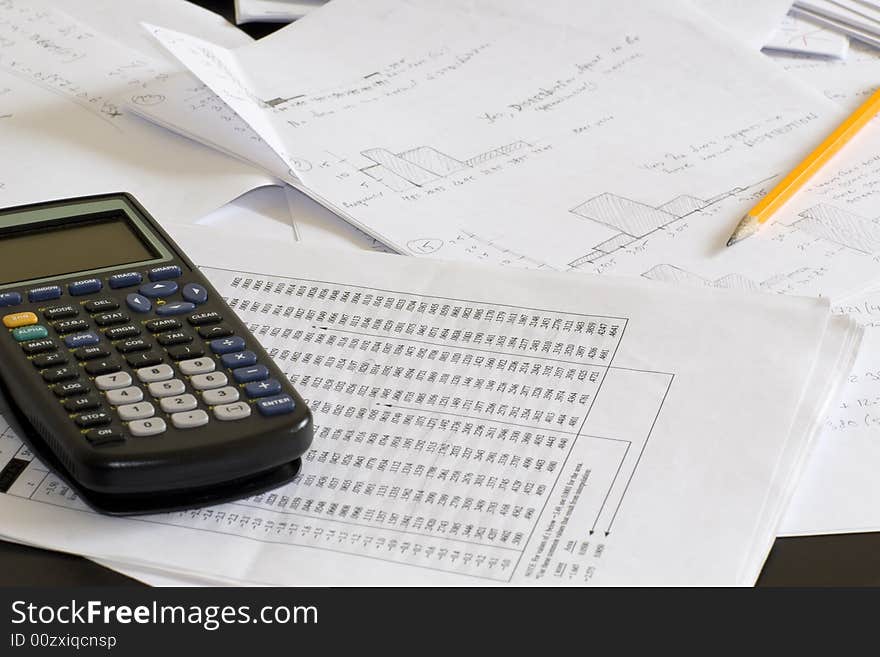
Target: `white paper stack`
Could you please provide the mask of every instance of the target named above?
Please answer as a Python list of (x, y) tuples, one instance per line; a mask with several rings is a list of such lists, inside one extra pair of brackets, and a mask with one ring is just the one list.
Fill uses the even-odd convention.
[(827, 26), (861, 42), (880, 48), (880, 2), (873, 0), (795, 0), (793, 8), (797, 13), (808, 18), (821, 25)]

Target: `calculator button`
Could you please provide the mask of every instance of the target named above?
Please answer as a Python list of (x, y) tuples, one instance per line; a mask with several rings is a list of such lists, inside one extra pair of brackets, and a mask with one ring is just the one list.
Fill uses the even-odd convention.
[(174, 371), (170, 365), (165, 364), (162, 364), (151, 367), (145, 367), (137, 370), (136, 373), (140, 381), (145, 383), (149, 383), (168, 380), (174, 378)]
[(89, 325), (87, 321), (80, 319), (66, 319), (68, 320), (57, 321), (52, 325), (56, 332), (63, 335), (75, 332), (83, 331), (89, 328)]
[(235, 402), (239, 400), (240, 394), (237, 388), (230, 386), (226, 386), (221, 388), (208, 390), (204, 391), (202, 397), (204, 402), (210, 406), (215, 406)]
[(222, 317), (219, 313), (213, 312), (200, 312), (192, 315), (188, 318), (188, 322), (193, 326), (199, 326), (219, 323), (222, 321)]
[(267, 379), (269, 375), (268, 369), (263, 365), (254, 365), (256, 366), (237, 368), (232, 371), (233, 378), (239, 383), (247, 383), (257, 381), (261, 381)]
[(261, 414), (265, 416), (271, 416), (284, 414), (293, 412), (295, 408), (295, 404), (292, 398), (288, 395), (282, 395), (259, 400), (256, 404)]
[(186, 391), (185, 383), (180, 379), (170, 379), (172, 380), (149, 383), (148, 390), (151, 396), (158, 398), (181, 395)]
[(165, 421), (160, 418), (154, 417), (152, 418), (132, 421), (128, 425), (128, 429), (134, 437), (145, 437), (157, 435), (166, 431), (167, 427)]
[(199, 327), (197, 331), (200, 336), (201, 337), (208, 340), (213, 340), (233, 335), (233, 330), (229, 327), (225, 325), (219, 325), (215, 326), (211, 326)]
[(75, 418), (75, 421), (78, 426), (82, 428), (89, 428), (103, 426), (111, 423), (112, 419), (108, 413), (104, 411), (95, 411), (82, 414)]
[(17, 305), (21, 303), (22, 299), (21, 294), (17, 292), (6, 292), (4, 293), (0, 293), (0, 307), (9, 307)]
[(152, 333), (157, 333), (179, 329), (183, 326), (181, 324), (178, 320), (170, 318), (165, 318), (161, 319), (156, 319), (148, 321), (146, 324), (146, 329)]
[(26, 355), (34, 355), (56, 350), (57, 346), (52, 340), (46, 339), (24, 342), (21, 346)]
[(183, 314), (191, 312), (195, 307), (195, 305), (189, 302), (175, 302), (169, 303), (157, 307), (156, 314), (162, 316)]
[(116, 372), (121, 371), (121, 366), (117, 361), (106, 359), (101, 359), (87, 362), (84, 367), (85, 371), (92, 376), (99, 376)]
[(111, 340), (118, 340), (133, 337), (140, 335), (141, 331), (137, 326), (131, 325), (127, 325), (125, 326), (113, 327), (104, 331), (105, 336)]
[(163, 360), (162, 356), (152, 351), (146, 351), (126, 355), (126, 361), (132, 368), (142, 368), (155, 366), (161, 364)]
[(55, 386), (53, 389), (55, 395), (62, 398), (75, 395), (79, 395), (87, 393), (90, 389), (88, 385), (86, 385), (80, 381), (69, 381)]
[(94, 383), (99, 390), (105, 391), (130, 387), (132, 384), (132, 378), (127, 372), (122, 371), (118, 372), (99, 376), (94, 379)]
[(142, 401), (144, 397), (143, 391), (138, 386), (131, 386), (123, 388), (109, 390), (105, 393), (108, 403), (114, 406), (119, 406), (125, 404), (137, 403)]
[(186, 359), (191, 359), (200, 357), (204, 355), (204, 349), (198, 345), (178, 345), (167, 349), (168, 354), (173, 360), (178, 361)]
[(225, 374), (221, 372), (213, 372), (204, 374), (194, 375), (190, 380), (194, 388), (198, 390), (206, 390), (227, 386), (228, 380)]
[(156, 267), (148, 272), (149, 279), (152, 281), (159, 281), (181, 277), (182, 273), (181, 268), (175, 265)]
[(87, 332), (68, 336), (64, 338), (65, 345), (71, 349), (76, 349), (80, 347), (95, 345), (100, 342), (99, 336), (93, 332)]
[(139, 294), (131, 293), (126, 296), (126, 305), (133, 311), (141, 313), (149, 312), (152, 308), (152, 302), (147, 298)]
[(230, 421), (244, 419), (251, 415), (251, 406), (245, 402), (235, 402), (237, 403), (226, 404), (213, 407), (213, 413), (218, 420), (225, 421)]
[(77, 308), (71, 305), (64, 305), (60, 306), (56, 306), (47, 308), (43, 311), (43, 315), (47, 320), (51, 321), (73, 317), (77, 316), (79, 312)]
[(108, 281), (111, 288), (116, 289), (137, 285), (142, 282), (142, 275), (138, 272), (125, 272), (110, 276)]
[(31, 302), (37, 302), (57, 299), (61, 297), (62, 292), (61, 287), (56, 285), (57, 286), (47, 286), (31, 289), (28, 293), (28, 300)]
[(44, 380), (49, 383), (55, 383), (67, 380), (78, 378), (78, 372), (75, 367), (67, 366), (63, 366), (43, 371), (42, 374)]
[(142, 338), (133, 338), (117, 343), (116, 346), (117, 350), (121, 353), (129, 353), (148, 350), (152, 346)]
[(123, 422), (127, 422), (137, 420), (141, 420), (153, 417), (155, 414), (155, 407), (150, 402), (142, 402), (138, 403), (124, 405), (117, 407), (116, 411)]
[(212, 351), (217, 354), (225, 354), (243, 351), (246, 345), (243, 338), (235, 336), (212, 340), (209, 345)]
[(192, 342), (194, 336), (182, 331), (176, 331), (172, 332), (157, 335), (156, 339), (161, 346), (170, 346)]
[(139, 293), (145, 297), (153, 299), (164, 298), (175, 294), (178, 290), (178, 284), (173, 281), (165, 281), (163, 282), (150, 283), (139, 286)]
[(119, 304), (114, 299), (108, 298), (93, 300), (84, 303), (84, 307), (89, 314), (119, 309)]
[(96, 278), (92, 278), (73, 282), (68, 285), (68, 293), (73, 296), (80, 296), (97, 292), (101, 290), (103, 286), (102, 281)]
[(95, 409), (101, 406), (100, 400), (94, 396), (87, 396), (83, 397), (76, 397), (68, 399), (64, 404), (64, 408), (70, 413), (78, 413), (83, 411)]
[(209, 415), (203, 410), (195, 410), (188, 412), (178, 412), (171, 415), (172, 424), (178, 429), (188, 429), (200, 427), (209, 423)]
[(12, 338), (19, 342), (22, 342), (46, 338), (48, 335), (48, 331), (43, 325), (33, 325), (29, 326), (23, 326), (12, 330)]
[(89, 443), (95, 446), (99, 446), (123, 442), (124, 438), (123, 434), (116, 430), (110, 427), (94, 429), (86, 432), (85, 436)]
[(35, 367), (42, 369), (62, 365), (68, 362), (68, 357), (64, 354), (60, 352), (51, 353), (37, 356), (31, 360)]
[(187, 376), (212, 372), (216, 369), (216, 364), (214, 360), (210, 358), (196, 358), (194, 359), (184, 360), (178, 363), (178, 367), (181, 373)]
[(7, 314), (3, 318), (3, 323), (5, 327), (11, 329), (19, 327), (37, 324), (38, 320), (37, 316), (32, 312), (19, 312)]
[(111, 326), (125, 323), (130, 321), (130, 316), (121, 311), (115, 311), (113, 312), (103, 313), (95, 316), (94, 319), (97, 325), (101, 327)]
[(83, 361), (93, 360), (99, 358), (107, 358), (111, 353), (101, 346), (87, 346), (75, 350), (74, 355), (78, 360)]
[(194, 283), (189, 283), (182, 288), (182, 296), (184, 300), (197, 304), (201, 304), (206, 302), (208, 298), (208, 292), (206, 287), (202, 285)]
[(221, 357), (221, 361), (224, 366), (228, 368), (232, 368), (245, 367), (255, 365), (257, 361), (257, 357), (255, 353), (251, 351), (242, 351), (235, 353), (225, 354)]
[(265, 397), (278, 394), (283, 390), (281, 385), (276, 379), (268, 379), (270, 380), (248, 383), (244, 388), (245, 394), (252, 399)]
[(182, 412), (191, 411), (197, 408), (198, 404), (196, 397), (191, 394), (184, 394), (182, 395), (162, 398), (158, 401), (163, 412), (168, 413)]

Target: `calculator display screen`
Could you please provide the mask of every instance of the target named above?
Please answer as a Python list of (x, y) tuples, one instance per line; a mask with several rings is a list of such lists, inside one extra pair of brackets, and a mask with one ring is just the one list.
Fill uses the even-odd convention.
[(117, 216), (84, 218), (57, 225), (30, 228), (5, 234), (0, 233), (0, 285), (22, 281), (46, 278), (156, 259), (159, 255), (153, 251), (123, 214)]

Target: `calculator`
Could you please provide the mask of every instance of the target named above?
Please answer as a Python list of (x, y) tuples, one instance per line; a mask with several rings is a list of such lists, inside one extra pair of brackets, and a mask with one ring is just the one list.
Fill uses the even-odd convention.
[(204, 276), (131, 195), (120, 193), (0, 209), (0, 390), (6, 402), (4, 411), (30, 447), (90, 506), (109, 514), (138, 514), (197, 507), (249, 496), (291, 481), (314, 434), (310, 410), (280, 370)]

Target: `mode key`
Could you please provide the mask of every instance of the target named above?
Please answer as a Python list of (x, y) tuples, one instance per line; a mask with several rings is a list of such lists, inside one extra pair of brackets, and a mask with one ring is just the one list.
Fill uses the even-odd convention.
[(77, 308), (72, 305), (64, 305), (60, 306), (56, 306), (47, 308), (43, 311), (43, 315), (47, 320), (51, 321), (73, 317), (77, 316), (79, 312)]

